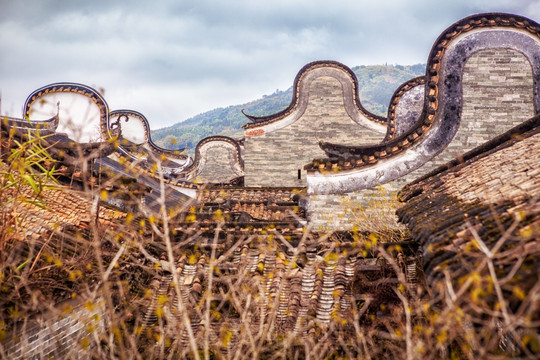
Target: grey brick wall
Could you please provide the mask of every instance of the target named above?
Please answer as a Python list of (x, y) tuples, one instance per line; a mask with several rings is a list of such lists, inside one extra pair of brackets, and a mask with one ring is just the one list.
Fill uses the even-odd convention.
[[(525, 56), (518, 52), (508, 49), (499, 50), (483, 50), (469, 58), (464, 68), (463, 81), (463, 104), (461, 124), (456, 135), (448, 147), (440, 154), (420, 168), (399, 179), (384, 186), (388, 195), (388, 207), (395, 207), (390, 196), (407, 183), (425, 174), (439, 166), (480, 145), (528, 119), (534, 115), (532, 68)], [(364, 219), (347, 207), (351, 204), (361, 204), (366, 202), (362, 199), (369, 199), (375, 190), (365, 190), (342, 195), (311, 195), (308, 211), (310, 222), (314, 228), (343, 230), (358, 226), (366, 228)], [(393, 214), (388, 214), (388, 222), (396, 219)]]
[(91, 353), (96, 344), (97, 335), (104, 331), (104, 314), (103, 301), (97, 300), (91, 303), (78, 303), (71, 301), (58, 306), (56, 311), (52, 311), (17, 325), (15, 329), (0, 345), (0, 358), (4, 359), (60, 359), (64, 358), (75, 359), (91, 359)]
[(197, 176), (194, 180), (200, 183), (226, 183), (239, 176), (233, 171), (231, 163), (232, 164), (236, 162), (233, 155), (226, 149), (216, 146), (212, 148), (209, 148), (205, 153), (204, 165)]
[[(346, 144), (367, 144), (381, 142), (385, 134), (380, 134), (362, 127), (352, 120), (347, 114), (344, 106), (342, 85), (335, 78), (328, 76), (321, 76), (312, 82), (309, 91), (309, 103), (305, 112), (302, 117), (292, 124), (284, 128), (257, 136), (246, 136), (244, 164), (245, 168), (245, 185), (249, 187), (265, 187), (269, 186), (286, 187), (302, 187), (306, 185), (304, 166), (314, 158), (322, 158), (327, 155), (318, 146), (319, 141), (323, 141)], [(298, 180), (298, 170), (302, 171)]]
[(397, 224), (397, 217), (395, 213), (399, 205), (396, 198), (397, 191), (387, 184), (372, 189), (368, 189), (356, 192), (341, 194), (309, 195), (308, 212), (309, 223), (313, 231), (322, 232), (356, 229), (358, 231), (382, 232), (388, 230), (394, 230), (398, 228), (406, 228)]

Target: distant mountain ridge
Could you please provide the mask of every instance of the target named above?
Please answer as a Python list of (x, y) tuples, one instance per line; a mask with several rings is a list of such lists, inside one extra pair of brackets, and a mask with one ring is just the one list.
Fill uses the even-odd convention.
[[(200, 114), (171, 126), (152, 131), (152, 138), (157, 145), (170, 149), (180, 149), (186, 147), (190, 150), (194, 149), (198, 142), (205, 137), (213, 135), (223, 135), (238, 138), (244, 137), (242, 126), (250, 121), (240, 112), (243, 108), (247, 114), (258, 116), (273, 114), (285, 108), (290, 104), (292, 96), (292, 86), (288, 89), (283, 91), (279, 90), (270, 95), (265, 95), (261, 98), (244, 104), (229, 106), (225, 108), (219, 108)], [(392, 95), (399, 85), (412, 78), (425, 74), (426, 64), (417, 64), (413, 65), (381, 65), (357, 66), (352, 68), (358, 79), (360, 99), (363, 105), (367, 110), (379, 115), (386, 116), (388, 105)]]

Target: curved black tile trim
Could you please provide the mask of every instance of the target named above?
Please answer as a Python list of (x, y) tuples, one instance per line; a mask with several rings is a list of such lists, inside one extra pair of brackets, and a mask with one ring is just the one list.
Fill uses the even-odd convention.
[(321, 67), (330, 67), (337, 68), (347, 73), (353, 83), (353, 91), (354, 103), (357, 111), (370, 120), (380, 124), (386, 124), (386, 118), (373, 114), (366, 110), (361, 103), (358, 92), (358, 81), (354, 72), (348, 67), (336, 61), (324, 60), (309, 63), (302, 68), (298, 73), (295, 78), (293, 86), (293, 94), (291, 102), (287, 108), (277, 113), (264, 116), (255, 116), (247, 114), (242, 109), (242, 113), (253, 123), (249, 123), (243, 126), (244, 128), (249, 129), (279, 121), (293, 112), (301, 102), (301, 97), (308, 93), (303, 90), (304, 85), (303, 80), (308, 72)]
[[(123, 109), (121, 110), (115, 110), (110, 113), (108, 119), (108, 126), (107, 131), (112, 134), (119, 136), (119, 139), (122, 140), (121, 131), (121, 125), (122, 121), (126, 122), (133, 118), (138, 120), (143, 124), (144, 130), (144, 136), (145, 140), (143, 144), (137, 144), (137, 146), (146, 145), (154, 152), (158, 154), (167, 156), (168, 157), (182, 160), (186, 160), (188, 156), (182, 153), (186, 149), (176, 150), (170, 150), (162, 148), (157, 145), (152, 141), (149, 122), (142, 113), (132, 110)], [(124, 147), (124, 150), (130, 153), (131, 151), (128, 147)], [(111, 123), (111, 119), (113, 119), (117, 117), (116, 121)], [(120, 147), (123, 147), (122, 142), (120, 140)]]
[(100, 127), (102, 136), (105, 141), (110, 137), (110, 135), (107, 130), (108, 126), (108, 115), (109, 111), (108, 106), (105, 100), (99, 92), (92, 88), (83, 84), (67, 82), (58, 82), (60, 83), (55, 83), (44, 86), (32, 92), (27, 98), (23, 107), (23, 114), (25, 118), (29, 117), (32, 105), (41, 97), (48, 94), (64, 92), (80, 94), (89, 98), (98, 106), (100, 113)]
[[(533, 77), (533, 100), (535, 113), (540, 112), (540, 25), (532, 20), (516, 15), (492, 13), (471, 16), (457, 22), (443, 32), (433, 46), (428, 61), (425, 80), (424, 109), (417, 122), (405, 133), (381, 144), (366, 146), (347, 146), (322, 142), (320, 146), (331, 158), (318, 160), (306, 166), (308, 173), (308, 191), (312, 193), (346, 192), (368, 187), (397, 179), (422, 165), (443, 150), (453, 138), (460, 124), (462, 101), (462, 71), (466, 60), (475, 53), (483, 49), (498, 48), (511, 49), (522, 53), (531, 64)], [(345, 162), (349, 166), (342, 167), (338, 166), (338, 162)], [(347, 172), (346, 176), (339, 175), (340, 172)]]

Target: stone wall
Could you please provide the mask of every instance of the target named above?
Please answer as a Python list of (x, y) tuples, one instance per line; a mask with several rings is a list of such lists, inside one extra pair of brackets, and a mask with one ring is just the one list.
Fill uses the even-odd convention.
[(104, 314), (103, 301), (97, 300), (92, 303), (69, 301), (60, 305), (54, 310), (30, 320), (16, 324), (15, 330), (0, 344), (0, 358), (16, 360), (21, 359), (44, 359), (53, 358), (58, 359), (62, 358), (79, 359), (91, 358), (92, 350), (97, 343), (97, 336), (104, 331)]
[[(383, 195), (388, 193), (388, 208), (396, 206), (391, 199), (391, 194), (396, 192), (408, 183), (441, 165), (501, 134), (528, 119), (534, 115), (533, 96), (533, 80), (531, 64), (521, 53), (507, 48), (497, 50), (483, 50), (470, 57), (465, 66), (463, 76), (463, 107), (460, 127), (450, 145), (440, 154), (420, 168), (397, 180), (384, 185)], [(374, 194), (374, 188), (341, 195), (310, 195), (308, 215), (313, 228), (341, 230), (349, 229), (353, 226), (364, 225), (365, 221), (354, 212), (347, 208), (351, 204), (362, 204)], [(388, 221), (395, 221), (395, 215), (388, 213)]]
[(331, 76), (320, 76), (311, 83), (309, 90), (309, 101), (305, 112), (298, 120), (287, 127), (255, 136), (246, 136), (244, 161), (245, 171), (245, 185), (249, 187), (301, 187), (306, 186), (306, 174), (302, 167), (315, 158), (322, 158), (327, 155), (318, 146), (319, 141), (348, 144), (372, 144), (382, 141), (384, 134), (364, 128), (350, 118), (344, 106), (343, 91), (341, 83)]

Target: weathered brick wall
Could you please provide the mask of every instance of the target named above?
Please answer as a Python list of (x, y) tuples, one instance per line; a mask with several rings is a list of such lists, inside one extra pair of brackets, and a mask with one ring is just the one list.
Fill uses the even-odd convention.
[(511, 129), (534, 115), (533, 96), (533, 83), (532, 68), (526, 57), (517, 51), (502, 49), (493, 49), (478, 52), (467, 61), (464, 69), (463, 80), (463, 104), (461, 124), (454, 138), (447, 148), (440, 154), (420, 168), (395, 182), (398, 188), (441, 165)]
[(221, 147), (213, 147), (208, 149), (205, 153), (204, 165), (195, 179), (198, 183), (227, 183), (238, 176), (233, 170), (231, 164), (235, 163), (234, 156), (225, 149)]
[[(257, 136), (247, 136), (245, 142), (245, 185), (249, 187), (265, 187), (269, 186), (286, 187), (301, 187), (306, 186), (305, 171), (302, 167), (315, 158), (321, 158), (327, 156), (318, 145), (318, 141), (323, 141), (347, 144), (370, 144), (382, 141), (384, 134), (380, 134), (362, 127), (352, 120), (346, 112), (344, 105), (342, 85), (335, 78), (328, 76), (321, 76), (312, 82), (309, 91), (309, 103), (305, 112), (302, 117), (292, 124), (284, 128)], [(298, 180), (298, 170), (302, 171)]]
[(17, 360), (21, 359), (47, 359), (51, 358), (58, 359), (64, 358), (75, 359), (91, 358), (92, 349), (96, 346), (97, 335), (104, 331), (104, 310), (102, 300), (89, 303), (78, 303), (70, 301), (58, 306), (58, 310), (44, 314), (26, 322), (17, 325), (16, 329), (0, 344), (0, 358)]
[(346, 230), (354, 228), (359, 231), (366, 231), (375, 232), (389, 230), (394, 230), (398, 228), (406, 229), (405, 227), (397, 224), (397, 217), (395, 213), (399, 205), (396, 197), (397, 191), (387, 184), (372, 189), (368, 189), (360, 191), (341, 194), (309, 195), (308, 212), (309, 223), (313, 230), (319, 232)]
[[(532, 68), (525, 56), (518, 52), (506, 49), (480, 51), (471, 57), (466, 63), (463, 76), (463, 104), (461, 124), (453, 140), (443, 152), (420, 168), (399, 179), (383, 186), (390, 193), (397, 191), (406, 184), (445, 163), (499, 135), (528, 119), (534, 115)], [(363, 204), (361, 199), (370, 197), (375, 190), (363, 190), (357, 192), (341, 195), (314, 195), (310, 197), (308, 215), (311, 223), (316, 228), (350, 229), (353, 225), (366, 223), (347, 207), (351, 204)], [(387, 220), (392, 221), (397, 218), (392, 214)], [(389, 206), (394, 206), (390, 201)]]

